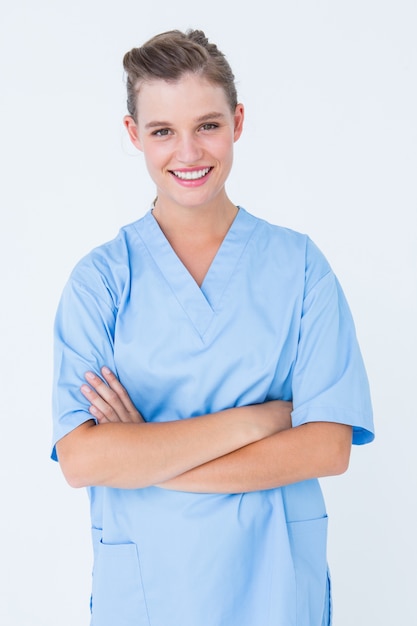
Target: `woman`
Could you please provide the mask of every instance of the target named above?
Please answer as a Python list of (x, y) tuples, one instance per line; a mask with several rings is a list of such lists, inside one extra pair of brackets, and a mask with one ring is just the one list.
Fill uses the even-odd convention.
[(233, 74), (223, 54), (199, 31), (173, 31), (159, 35), (125, 55), (129, 114), (123, 120), (132, 143), (142, 152), (158, 193), (155, 203), (142, 219), (123, 228), (114, 240), (92, 251), (74, 270), (63, 294), (56, 318), (56, 379), (54, 391), (54, 459), (58, 459), (69, 484), (89, 490), (95, 560), (93, 575), (92, 622), (94, 626), (319, 626), (330, 624), (330, 592), (326, 560), (326, 513), (317, 477), (342, 473), (348, 466), (351, 443), (365, 443), (373, 439), (372, 415), (367, 381), (350, 314), (340, 286), (322, 254), (306, 236), (269, 224), (231, 203), (224, 187), (232, 165), (233, 146), (243, 132), (244, 108), (237, 100)]

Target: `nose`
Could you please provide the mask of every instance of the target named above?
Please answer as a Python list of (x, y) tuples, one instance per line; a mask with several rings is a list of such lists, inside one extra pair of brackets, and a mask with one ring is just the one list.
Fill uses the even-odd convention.
[(199, 145), (198, 138), (193, 134), (187, 134), (181, 135), (178, 139), (176, 152), (176, 156), (179, 161), (187, 165), (191, 165), (197, 162), (201, 157), (203, 152), (201, 146)]

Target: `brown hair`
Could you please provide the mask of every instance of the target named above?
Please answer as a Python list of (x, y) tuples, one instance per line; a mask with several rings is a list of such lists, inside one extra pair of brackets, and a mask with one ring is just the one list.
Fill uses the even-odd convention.
[(134, 48), (125, 54), (122, 62), (127, 75), (127, 108), (131, 116), (137, 121), (137, 96), (141, 83), (157, 79), (175, 82), (185, 73), (193, 73), (201, 75), (209, 81), (223, 88), (230, 107), (233, 113), (237, 104), (237, 94), (232, 70), (224, 55), (215, 44), (209, 42), (204, 32), (200, 30), (189, 30), (184, 33), (178, 30), (172, 30), (155, 36), (148, 41), (139, 48)]

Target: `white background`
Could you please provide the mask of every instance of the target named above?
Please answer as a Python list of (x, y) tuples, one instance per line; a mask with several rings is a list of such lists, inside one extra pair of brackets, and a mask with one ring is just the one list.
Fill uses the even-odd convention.
[(416, 426), (415, 411), (417, 289), (416, 284), (417, 6), (413, 0), (323, 0), (232, 2), (103, 0), (3, 0), (0, 11), (1, 289), (1, 405), (0, 622), (6, 626), (88, 626), (91, 556), (86, 492), (69, 489), (49, 455), (51, 428), (50, 410), (52, 323), (59, 295), (74, 263), (94, 246), (114, 237), (120, 226), (144, 214), (155, 193), (141, 158), (126, 140), (121, 122), (126, 106), (121, 60), (124, 52), (165, 29), (200, 27), (226, 54), (236, 74), (239, 93), (247, 111), (246, 131), (236, 146), (235, 168), (228, 189), (232, 201), (271, 221), (308, 233), (325, 253), (341, 281), (353, 311), (371, 385), (377, 431), (376, 443), (353, 451), (350, 471), (344, 476), (323, 481), (330, 518), (329, 556), (333, 577), (335, 614), (334, 626), (390, 626), (416, 623)]

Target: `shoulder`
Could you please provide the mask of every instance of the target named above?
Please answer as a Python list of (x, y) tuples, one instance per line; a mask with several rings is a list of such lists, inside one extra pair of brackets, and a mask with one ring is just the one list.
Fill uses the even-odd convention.
[(274, 224), (262, 218), (252, 215), (243, 209), (248, 216), (253, 220), (256, 227), (254, 234), (258, 247), (268, 252), (273, 255), (279, 255), (282, 261), (293, 267), (297, 267), (299, 271), (304, 271), (307, 284), (311, 285), (317, 282), (323, 277), (332, 271), (330, 265), (323, 253), (307, 234), (299, 232), (289, 228)]
[(138, 235), (137, 227), (144, 217), (121, 228), (116, 237), (94, 248), (90, 252), (80, 259), (71, 272), (68, 283), (86, 291), (93, 292), (107, 300), (109, 297), (113, 302), (114, 306), (118, 306), (124, 287), (129, 281), (132, 266), (135, 262), (134, 258), (141, 246), (141, 241)]

